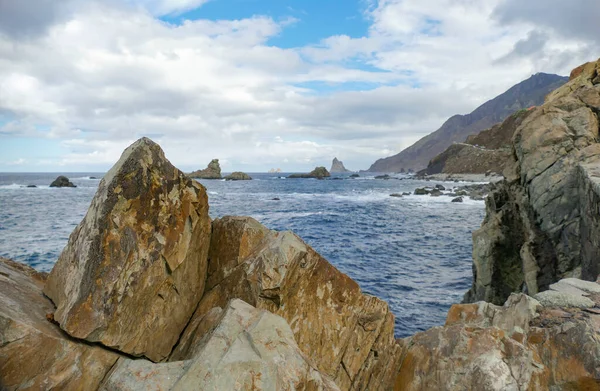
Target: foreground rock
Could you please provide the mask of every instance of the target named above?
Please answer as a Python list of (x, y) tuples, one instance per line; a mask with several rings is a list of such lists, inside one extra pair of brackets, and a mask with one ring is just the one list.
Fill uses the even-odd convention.
[(77, 186), (72, 183), (67, 177), (63, 176), (59, 176), (48, 186), (51, 187), (69, 187), (73, 188)]
[[(455, 305), (450, 309), (445, 327), (437, 327), (404, 340), (405, 351), (395, 387), (399, 390), (469, 390), (600, 390), (600, 345), (598, 341), (600, 329), (600, 315), (570, 307), (543, 306), (533, 298), (522, 294), (515, 294), (501, 307), (482, 302), (463, 305)], [(593, 305), (598, 306), (600, 302), (597, 295)]]
[(206, 192), (203, 186), (190, 179), (170, 164), (157, 144), (144, 137), (125, 150), (119, 161), (103, 178), (86, 216), (73, 233), (48, 279), (44, 292), (57, 306), (54, 318), (67, 333), (74, 337), (101, 344), (135, 356), (145, 356), (154, 361), (162, 361), (168, 356), (202, 296), (207, 267), (207, 257), (210, 239), (210, 222)]
[(293, 174), (288, 176), (288, 178), (296, 179), (301, 178), (310, 178), (323, 179), (327, 177), (330, 177), (330, 173), (327, 171), (325, 167), (319, 166), (321, 167), (316, 167), (314, 170), (307, 174)]
[(43, 296), (42, 290), (46, 275), (25, 266), (0, 257), (0, 334), (0, 390), (48, 390), (52, 389), (71, 390), (95, 390), (118, 358), (117, 354), (96, 346), (78, 342), (69, 338), (54, 324), (47, 320), (47, 315), (52, 313), (54, 308), (50, 300)]
[(194, 171), (188, 174), (191, 178), (206, 179), (222, 179), (221, 172), (220, 164), (218, 159), (213, 159), (208, 165), (206, 169)]
[(550, 284), (566, 277), (573, 277), (594, 280), (598, 277), (600, 253), (600, 220), (597, 213), (600, 197), (600, 147), (598, 143), (599, 127), (600, 93), (599, 62), (584, 65), (577, 76), (548, 96), (544, 105), (531, 111), (514, 132), (512, 150), (513, 160), (504, 173), (506, 178), (487, 199), (486, 206), (487, 214), (481, 229), (473, 233), (474, 285), (465, 297), (465, 301), (487, 300), (498, 304), (503, 302), (511, 292), (523, 291), (533, 295), (548, 288)]
[(224, 178), (226, 180), (231, 181), (248, 180), (252, 180), (252, 178), (247, 174), (243, 172), (234, 172)]
[(343, 162), (334, 157), (330, 171), (332, 173), (342, 173), (351, 172), (351, 171), (346, 169), (344, 166)]
[[(191, 324), (199, 323), (215, 307), (223, 308), (230, 299), (238, 298), (258, 308), (267, 310), (286, 319), (301, 350), (323, 375), (330, 376), (342, 390), (371, 390), (384, 389), (393, 382), (397, 365), (399, 347), (393, 339), (394, 318), (385, 302), (362, 293), (356, 282), (340, 272), (292, 233), (270, 231), (251, 218), (233, 217), (224, 217), (213, 222), (213, 234), (211, 244), (209, 270), (205, 294), (192, 319)], [(187, 349), (185, 341), (192, 341), (202, 337), (194, 327), (188, 327), (182, 336), (178, 349)]]
[(220, 317), (207, 335), (201, 341), (196, 341), (187, 354), (182, 356), (181, 361), (157, 364), (143, 360), (120, 359), (101, 389), (114, 391), (159, 389), (166, 390), (203, 390), (210, 391), (233, 390), (328, 390), (333, 391), (339, 389), (332, 380), (322, 376), (305, 358), (296, 344), (292, 331), (284, 319), (263, 310), (259, 310), (240, 300), (233, 300), (228, 303)]

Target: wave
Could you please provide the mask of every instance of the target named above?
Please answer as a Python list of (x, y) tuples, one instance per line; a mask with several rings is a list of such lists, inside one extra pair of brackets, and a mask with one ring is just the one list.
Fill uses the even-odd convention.
[(73, 180), (102, 180), (100, 179), (102, 178), (98, 177), (85, 176), (83, 177), (70, 178)]

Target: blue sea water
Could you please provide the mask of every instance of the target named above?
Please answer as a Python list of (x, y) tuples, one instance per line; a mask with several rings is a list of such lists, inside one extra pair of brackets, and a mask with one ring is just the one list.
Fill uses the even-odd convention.
[[(400, 198), (389, 197), (391, 193), (412, 192), (415, 188), (434, 184), (404, 177), (400, 180), (375, 180), (371, 174), (361, 174), (361, 178), (340, 180), (280, 179), (284, 174), (264, 174), (251, 174), (256, 180), (235, 182), (201, 180), (208, 192), (211, 218), (227, 215), (246, 215), (254, 217), (271, 229), (294, 231), (340, 270), (356, 280), (364, 291), (388, 301), (396, 317), (396, 337), (404, 337), (443, 323), (450, 305), (459, 301), (470, 286), (472, 277), (471, 255), (472, 249), (471, 232), (479, 227), (484, 216), (484, 202), (465, 199), (465, 203), (451, 203), (451, 197), (407, 196)], [(0, 255), (28, 264), (39, 270), (50, 271), (65, 245), (72, 231), (85, 215), (99, 183), (102, 173), (0, 173)], [(59, 175), (67, 175), (78, 188), (51, 188), (47, 186)], [(445, 183), (446, 188), (459, 185), (455, 183)], [(38, 188), (26, 188), (31, 184)]]

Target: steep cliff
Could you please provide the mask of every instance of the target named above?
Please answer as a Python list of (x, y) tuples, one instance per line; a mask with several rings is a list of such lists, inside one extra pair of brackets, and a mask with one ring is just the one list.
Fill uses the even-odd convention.
[(438, 130), (424, 137), (408, 148), (393, 156), (377, 160), (369, 169), (370, 172), (399, 172), (403, 169), (416, 171), (426, 168), (431, 159), (442, 152), (454, 142), (462, 142), (468, 137), (492, 126), (497, 123), (502, 121), (510, 115), (518, 110), (542, 104), (547, 94), (567, 82), (567, 78), (550, 74), (539, 73), (512, 87), (504, 93), (480, 106), (470, 114), (464, 115), (456, 115), (447, 120)]
[(334, 157), (330, 171), (332, 173), (340, 173), (351, 172), (351, 171), (346, 169), (342, 161), (341, 161)]
[(599, 194), (600, 144), (598, 145), (600, 101), (600, 62), (593, 62), (579, 68), (567, 84), (549, 94), (544, 105), (533, 110), (516, 128), (512, 141), (512, 158), (504, 172), (506, 178), (488, 198), (486, 204), (487, 214), (481, 229), (473, 233), (473, 287), (464, 297), (467, 302), (484, 300), (499, 304), (503, 302), (511, 292), (523, 291), (532, 294), (548, 289), (549, 284), (565, 277), (574, 277), (593, 280), (598, 276), (598, 238), (600, 231), (597, 214)]

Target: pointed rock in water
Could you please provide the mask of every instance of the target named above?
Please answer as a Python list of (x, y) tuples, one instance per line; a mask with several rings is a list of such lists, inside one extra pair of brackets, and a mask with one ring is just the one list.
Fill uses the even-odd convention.
[(294, 340), (294, 334), (285, 320), (264, 310), (260, 310), (240, 300), (231, 300), (225, 307), (225, 311), (215, 311), (222, 314), (203, 340), (189, 356), (180, 358), (182, 361), (155, 364), (145, 360), (120, 359), (101, 389), (106, 391), (119, 390), (171, 390), (176, 391), (199, 390), (210, 391), (233, 390), (278, 390), (285, 391), (308, 390), (336, 391), (340, 389), (331, 380), (321, 375), (303, 355)]
[(72, 183), (67, 177), (63, 176), (59, 176), (48, 186), (51, 187), (73, 187), (71, 188), (78, 187)]
[(247, 174), (243, 172), (234, 172), (224, 178), (226, 180), (231, 181), (248, 180), (252, 180), (252, 177), (251, 177)]
[[(252, 218), (227, 216), (213, 222), (207, 289), (190, 323), (195, 325), (215, 307), (224, 308), (230, 299), (238, 298), (260, 309), (265, 309), (286, 319), (301, 350), (321, 373), (334, 379), (340, 389), (388, 389), (393, 382), (401, 355), (399, 346), (394, 339), (394, 318), (385, 302), (362, 293), (357, 283), (339, 271), (291, 232), (279, 232), (268, 230)], [(194, 326), (182, 333), (181, 341), (197, 340), (201, 337)], [(179, 344), (183, 349), (187, 349), (184, 344)]]
[(332, 162), (332, 165), (330, 171), (332, 173), (340, 173), (351, 172), (351, 171), (346, 169), (343, 164), (344, 163), (336, 158), (334, 158)]
[(213, 159), (208, 165), (206, 169), (200, 170), (195, 171), (190, 173), (189, 176), (193, 178), (206, 179), (222, 179), (221, 172), (220, 164), (218, 159)]
[(207, 257), (211, 231), (206, 191), (203, 186), (187, 177), (167, 160), (159, 146), (147, 138), (142, 138), (126, 149), (117, 163), (103, 178), (86, 216), (71, 235), (68, 243), (50, 274), (44, 292), (58, 306), (54, 318), (67, 333), (74, 337), (100, 343), (135, 356), (145, 356), (154, 361), (165, 359), (177, 341), (202, 295), (207, 267)]
[(71, 339), (62, 332), (59, 327), (51, 322), (54, 309), (53, 303), (43, 295), (42, 290), (46, 277), (45, 273), (39, 273), (29, 267), (0, 257), (0, 325), (0, 390), (96, 390), (107, 373), (120, 356), (108, 350)]

